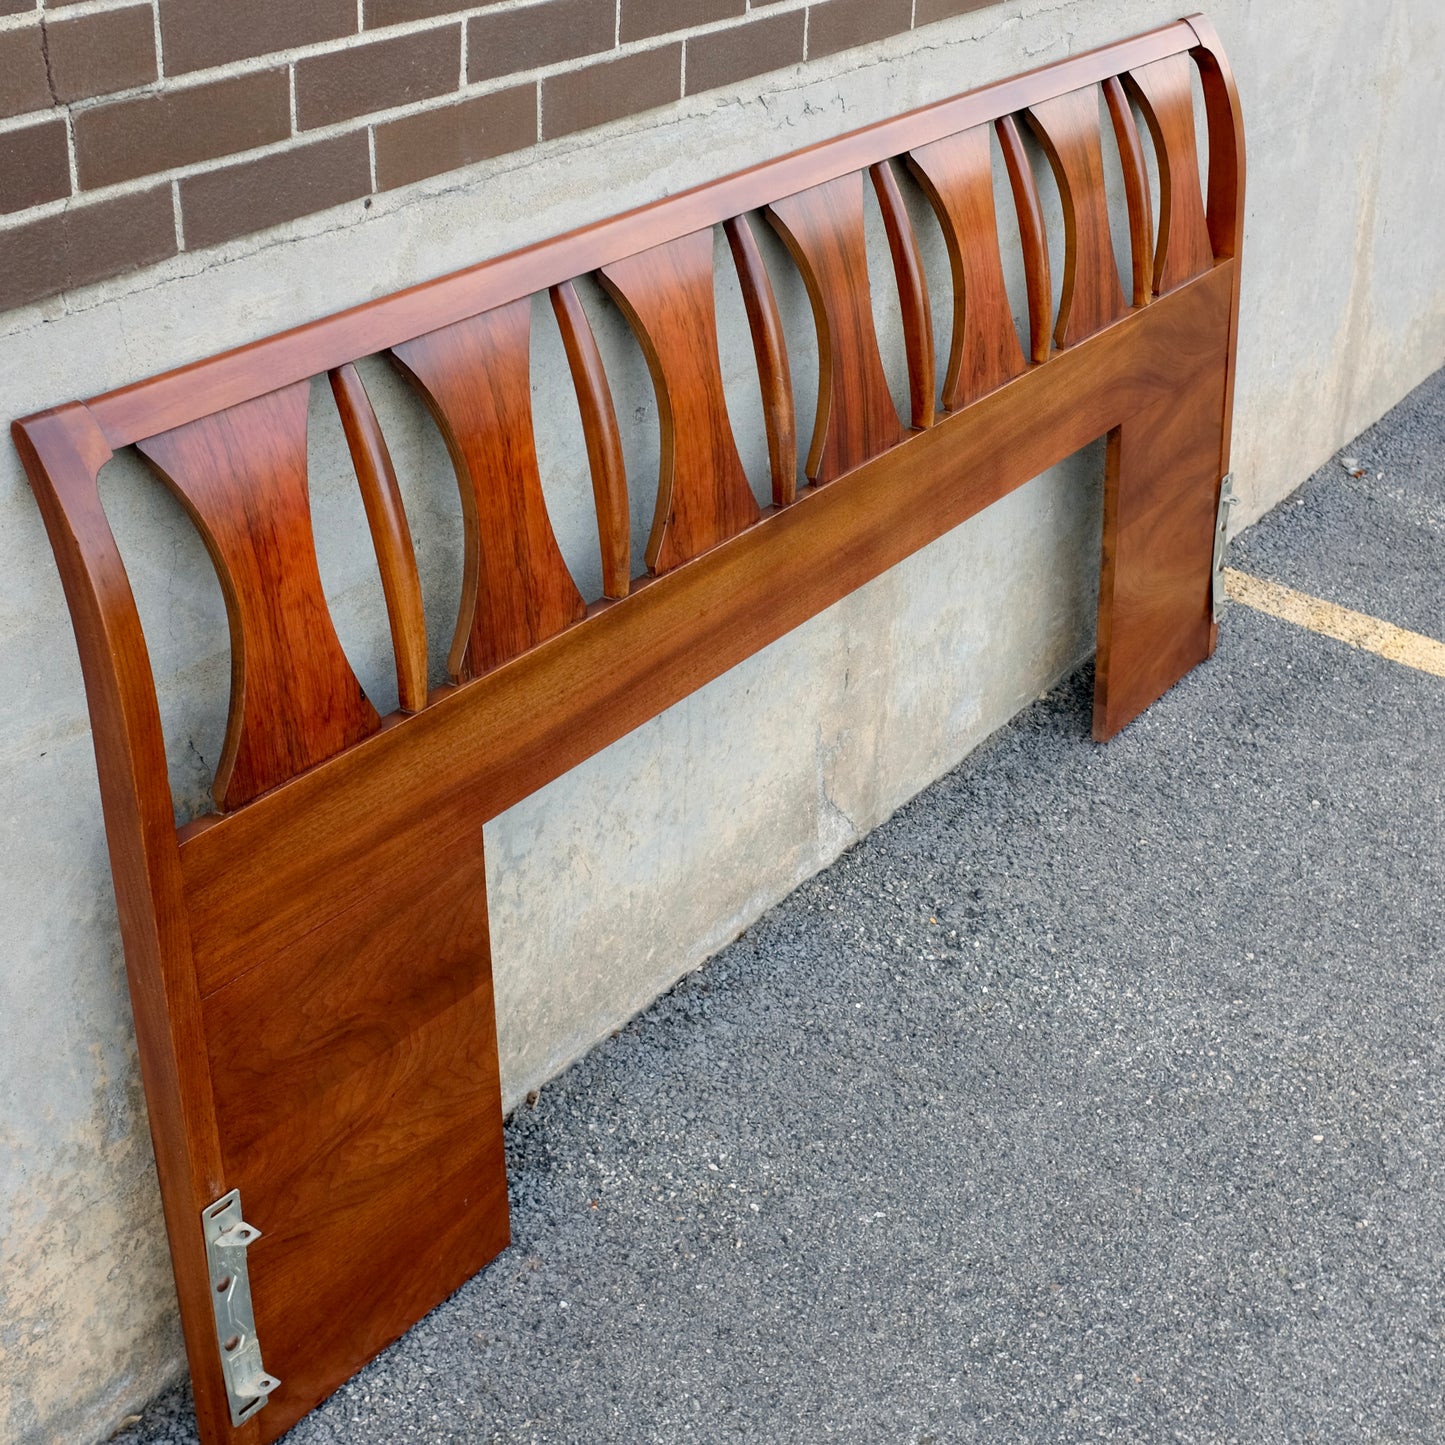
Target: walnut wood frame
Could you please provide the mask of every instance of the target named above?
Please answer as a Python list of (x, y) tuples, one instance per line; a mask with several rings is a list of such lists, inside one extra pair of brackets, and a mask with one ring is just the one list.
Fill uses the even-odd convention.
[[(505, 1246), (508, 1230), (481, 836), (484, 822), (1069, 454), (1109, 435), (1094, 732), (1107, 739), (1215, 648), (1209, 601), (1214, 514), (1229, 455), (1245, 174), (1239, 97), (1212, 27), (1197, 17), (896, 118), (627, 214), (182, 369), (13, 424), (62, 574), (83, 664), (142, 1066), (201, 1433), (208, 1444), (271, 1441)], [(115, 450), (136, 444), (164, 476), (200, 526), (222, 581), (233, 631), (233, 705), (214, 813), (176, 831), (152, 673), (130, 586), (98, 496), (97, 473)], [(321, 596), (305, 503), (305, 391), (329, 373), (373, 531), (392, 627), (403, 712), (379, 719), (349, 670)], [(468, 563), (449, 686), (428, 690), (421, 589), (386, 444), (352, 362), (388, 351), (420, 388), (448, 441), (463, 494)], [(605, 596), (586, 604), (558, 554), (536, 477), (525, 346), (527, 297), (549, 291), (579, 394), (596, 496)], [(571, 280), (596, 271), (642, 340), (659, 396), (664, 450), (647, 577), (629, 578), (627, 481), (607, 377)], [(266, 1364), (283, 1384), (256, 1418), (232, 1428), (217, 1353), (200, 1211), (235, 1187), (261, 1236), (250, 1253), (256, 1317)], [(713, 342), (710, 227), (725, 226), (753, 330), (767, 423), (774, 506), (760, 513), (737, 458)], [(746, 213), (764, 207), (804, 274), (819, 331), (820, 405), (803, 488), (798, 486), (792, 385), (774, 298)], [(878, 194), (895, 266), (910, 368), (911, 428), (895, 414), (873, 338), (861, 225), (864, 171)], [(939, 214), (954, 273), (954, 343), (937, 413), (930, 298), (892, 162), (904, 156)], [(987, 127), (995, 127), (1013, 186), (1027, 268), (1031, 335), (1021, 347), (1002, 291)], [(1063, 304), (1053, 313), (1042, 214), (1016, 115), (1039, 136), (1059, 184), (1067, 229)], [(1119, 286), (1102, 188), (1100, 94), (1123, 165), (1131, 226), (1132, 285)], [(1207, 194), (1199, 187), (1189, 62), (1201, 76), (1210, 135)], [(1135, 108), (1144, 116), (1162, 177), (1158, 243)]]

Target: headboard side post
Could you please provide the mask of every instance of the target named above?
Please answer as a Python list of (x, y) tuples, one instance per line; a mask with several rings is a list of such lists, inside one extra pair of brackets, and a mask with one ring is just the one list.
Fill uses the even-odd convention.
[(209, 1280), (200, 1211), (226, 1191), (157, 699), (147, 648), (128, 577), (101, 503), (97, 477), (112, 451), (85, 405), (74, 403), (13, 423), (12, 434), (41, 511), (64, 587), (83, 671), (106, 830), (154, 1149), (178, 1290), (206, 1308), (183, 1310), (198, 1416), (218, 1437), (244, 1443), (253, 1432), (232, 1430), (214, 1340), (196, 1325), (209, 1317)]

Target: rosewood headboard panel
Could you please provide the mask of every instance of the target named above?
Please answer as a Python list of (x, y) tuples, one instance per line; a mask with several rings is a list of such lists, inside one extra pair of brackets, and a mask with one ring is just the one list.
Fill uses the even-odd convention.
[[(1210, 591), (1217, 500), (1229, 457), (1244, 169), (1238, 98), (1213, 29), (1197, 17), (920, 110), (284, 334), (13, 425), (63, 578), (83, 665), (144, 1078), (202, 1436), (210, 1443), (271, 1441), (507, 1244), (508, 1226), (481, 826), (511, 805), (1069, 454), (1109, 435), (1094, 731), (1106, 740), (1214, 649)], [(223, 589), (231, 632), (233, 688), (213, 813), (176, 829), (153, 677), (132, 591), (97, 491), (100, 467), (128, 445), (148, 457), (200, 529)], [(307, 498), (307, 395), (327, 374), (360, 484), (383, 582), (402, 708), (378, 717), (339, 643), (321, 587)], [(466, 566), (447, 686), (430, 688), (418, 568), (387, 445), (354, 362), (388, 353), (421, 394), (446, 440), (461, 491)], [(583, 598), (558, 549), (539, 482), (529, 381), (529, 298), (546, 291), (558, 320), (584, 423), (603, 565), (603, 596)], [(662, 464), (644, 577), (631, 576), (628, 489), (619, 427), (602, 358), (572, 283), (595, 272), (641, 341), (658, 399)], [(713, 227), (724, 226), (747, 310), (762, 388), (773, 505), (760, 510), (739, 457), (717, 360)], [(793, 391), (779, 311), (748, 213), (763, 211), (802, 274), (816, 319), (820, 400), (800, 485)], [(912, 414), (904, 421), (891, 400), (871, 317), (863, 190), (871, 180), (885, 222), (904, 324)], [(952, 345), (939, 387), (927, 282), (897, 181), (906, 164), (936, 210), (953, 271)], [(1024, 254), (1030, 327), (1021, 341), (1005, 290), (995, 211), (991, 130), (1007, 164)], [(1036, 134), (1061, 194), (1066, 262), (1057, 312), (1037, 183), (1020, 136)], [(1117, 146), (1128, 204), (1132, 275), (1120, 284), (1103, 186), (1107, 145)], [(1193, 95), (1197, 70), (1208, 120), (1208, 179), (1201, 185)], [(1158, 165), (1156, 228), (1145, 139)]]

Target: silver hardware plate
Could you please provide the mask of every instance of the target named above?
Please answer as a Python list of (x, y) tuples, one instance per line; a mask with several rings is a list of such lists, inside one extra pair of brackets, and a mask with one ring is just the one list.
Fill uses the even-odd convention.
[(247, 1247), (260, 1237), (260, 1231), (243, 1221), (239, 1192), (234, 1190), (201, 1211), (216, 1324), (218, 1346), (233, 1427), (253, 1418), (267, 1403), (270, 1395), (281, 1383), (263, 1368), (254, 1320), (246, 1256)]
[(1227, 599), (1223, 574), (1229, 539), (1229, 524), (1230, 514), (1238, 499), (1235, 495), (1233, 473), (1224, 475), (1221, 483), (1216, 525), (1212, 577), (1212, 613), (1214, 623), (1218, 624)]

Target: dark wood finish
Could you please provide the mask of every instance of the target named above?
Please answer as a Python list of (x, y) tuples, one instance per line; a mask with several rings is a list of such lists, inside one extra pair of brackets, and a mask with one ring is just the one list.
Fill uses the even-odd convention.
[(1214, 263), (1200, 179), (1189, 56), (1181, 54), (1158, 61), (1128, 74), (1122, 81), (1140, 103), (1155, 146), (1160, 182), (1160, 223), (1154, 282), (1155, 292), (1161, 294), (1206, 271)]
[(1031, 337), (1029, 354), (1035, 363), (1047, 362), (1052, 350), (1052, 275), (1041, 203), (1035, 179), (1014, 118), (1006, 115), (995, 123), (1013, 193), (1024, 260)]
[(931, 426), (935, 420), (937, 382), (931, 306), (927, 282), (915, 235), (890, 162), (883, 161), (869, 169), (883, 221), (896, 277), (909, 376), (911, 423), (916, 430)]
[(1097, 90), (1093, 86), (1039, 103), (1026, 112), (1031, 126), (1047, 154), (1061, 192), (1066, 234), (1065, 271), (1055, 335), (1056, 344), (1062, 348), (1074, 345), (1120, 318), (1127, 309), (1118, 276), (1105, 192)]
[(724, 223), (749, 321), (759, 373), (774, 506), (788, 506), (796, 497), (798, 469), (795, 405), (783, 328), (772, 284), (764, 265), (747, 216), (737, 216)]
[(760, 514), (737, 450), (724, 392), (716, 324), (712, 231), (707, 229), (610, 265), (599, 273), (604, 285), (631, 324), (647, 360), (658, 403), (661, 438), (660, 474), (654, 522), (646, 553), (649, 570), (660, 574), (694, 558), (757, 522)]
[(388, 447), (356, 367), (350, 363), (329, 373), (330, 384), (351, 453), (380, 570), (396, 663), (400, 709), (415, 713), (426, 705), (428, 690), (428, 648), (422, 595), (414, 548)]
[(140, 442), (139, 448), (175, 493), (199, 529), (214, 564), (227, 607), (231, 639), (231, 709), (213, 790), (222, 808), (236, 807), (376, 730), (380, 722), (343, 653), (324, 596), (316, 558), (307, 485), (306, 435), (310, 385), (304, 381)]
[(604, 596), (614, 599), (625, 597), (630, 590), (631, 568), (630, 515), (623, 449), (611, 393), (594, 335), (574, 286), (570, 281), (551, 287), (550, 298), (564, 344), (578, 399), (591, 472), (599, 533)]
[[(13, 425), (67, 591), (86, 684), (147, 1098), (202, 1438), (211, 1445), (266, 1445), (506, 1242), (507, 1233), (481, 836), (484, 822), (1093, 439), (1110, 435), (1095, 727), (1101, 738), (1123, 726), (1214, 646), (1208, 608), (1214, 500), (1229, 450), (1245, 156), (1237, 95), (1213, 31), (1196, 19), (937, 105), (241, 350)], [(305, 500), (305, 392), (311, 378), (330, 372), (371, 518), (388, 599), (404, 705), (417, 702), (420, 627), (404, 520), (380, 431), (351, 363), (389, 349), (418, 383), (447, 440), (462, 492), (468, 568), (451, 664), (461, 683), (433, 690), (420, 710), (375, 720), (338, 648), (319, 592)], [(222, 811), (175, 830), (154, 683), (131, 591), (100, 502), (95, 477), (115, 447), (139, 441), (187, 502), (216, 558), (243, 667), (233, 697), (234, 753)], [(1145, 307), (1116, 306), (1092, 264), (1114, 266), (1098, 184), (1099, 120), (1075, 94), (1187, 51), (1201, 70), (1209, 125), (1208, 266)], [(909, 152), (949, 235), (955, 273), (956, 406), (929, 428), (905, 433), (883, 379), (869, 307), (861, 172)], [(584, 416), (608, 596), (586, 608), (556, 548), (537, 476), (528, 358), (531, 293), (550, 289)], [(671, 434), (656, 576), (626, 589), (626, 486), (606, 376), (570, 281), (600, 268), (639, 332)], [(261, 1237), (250, 1264), (264, 1358), (284, 1386), (250, 1424), (228, 1425), (199, 1212), (237, 1184)], [(754, 335), (777, 506), (759, 518), (740, 468), (718, 373), (710, 228), (726, 225)], [(743, 213), (771, 205), (812, 295), (826, 380), (811, 474), (831, 484), (795, 493), (793, 400), (776, 306)], [(1063, 349), (1051, 355), (1048, 272), (1040, 209), (1012, 115), (1042, 115), (1073, 218)], [(1000, 283), (982, 127), (996, 122), (1014, 187), (1029, 279), (1035, 364), (1024, 368)], [(921, 306), (922, 268), (897, 244), (906, 306)]]
[(873, 317), (864, 226), (862, 177), (853, 174), (772, 203), (766, 213), (789, 249), (802, 274), (812, 306), (819, 348), (819, 391), (814, 433), (805, 471), (816, 485), (828, 483), (899, 443), (905, 435), (889, 390), (880, 354)]
[(997, 227), (989, 128), (977, 127), (910, 152), (909, 163), (937, 214), (950, 259), (953, 285), (953, 325), (949, 364), (943, 388), (943, 406), (950, 411), (964, 407), (1022, 373), (1026, 366), (1006, 290)]
[(462, 600), (449, 663), (454, 679), (476, 676), (499, 665), (584, 617), (586, 608), (558, 548), (543, 498), (532, 426), (530, 379), (530, 301), (523, 299), (391, 348), (394, 356), (419, 389), (445, 440), (457, 474), (464, 516), (466, 550)]
[(1154, 229), (1150, 189), (1141, 140), (1124, 87), (1117, 77), (1109, 77), (1102, 84), (1121, 162), (1128, 210), (1131, 244), (1132, 302), (1136, 307), (1147, 304), (1153, 293)]

